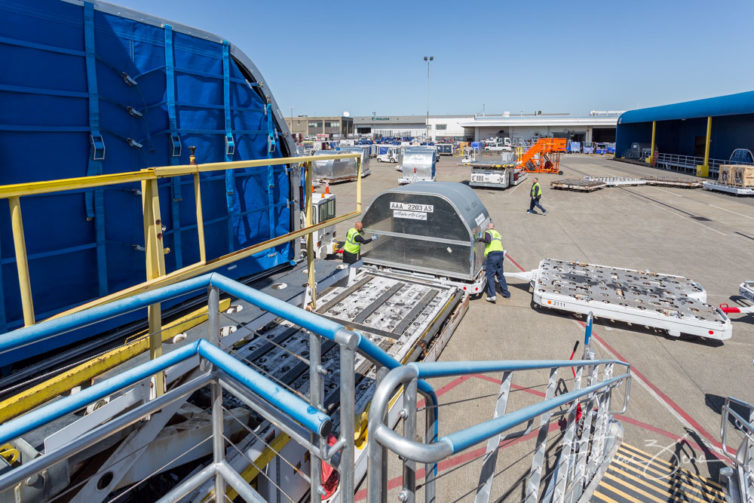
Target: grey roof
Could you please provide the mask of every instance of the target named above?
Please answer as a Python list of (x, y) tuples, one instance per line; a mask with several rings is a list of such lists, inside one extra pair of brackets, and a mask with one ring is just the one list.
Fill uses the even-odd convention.
[(453, 182), (416, 182), (410, 184), (394, 188), (386, 192), (389, 193), (422, 194), (431, 195), (443, 198), (453, 206), (458, 214), (468, 224), (469, 230), (480, 224), (475, 222), (479, 215), (483, 214), (485, 219), (490, 215), (475, 191), (465, 184)]

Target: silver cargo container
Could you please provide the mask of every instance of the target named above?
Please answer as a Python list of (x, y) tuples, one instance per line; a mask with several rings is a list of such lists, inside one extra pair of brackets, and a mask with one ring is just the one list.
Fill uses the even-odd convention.
[(362, 177), (368, 176), (371, 173), (370, 168), (370, 146), (366, 145), (367, 146), (345, 146), (340, 148), (340, 153), (361, 153), (362, 173)]
[(437, 154), (435, 148), (419, 147), (407, 147), (402, 150), (399, 162), (402, 174), (399, 183), (404, 184), (425, 181), (435, 181), (436, 177), (436, 166)]
[(481, 274), (484, 258), (484, 243), (474, 241), (476, 234), (485, 229), (489, 219), (489, 214), (474, 190), (461, 183), (443, 182), (419, 182), (395, 188), (378, 195), (366, 211), (362, 221), (367, 235), (376, 234), (379, 238), (363, 248), (362, 257), (365, 263), (469, 281), (477, 280)]
[[(342, 159), (330, 159), (318, 161), (313, 161), (313, 177), (315, 181), (333, 183), (349, 181), (355, 180), (357, 176), (357, 165), (356, 158), (346, 158)], [(342, 153), (334, 150), (319, 150), (314, 153), (315, 156), (324, 155), (332, 155)]]

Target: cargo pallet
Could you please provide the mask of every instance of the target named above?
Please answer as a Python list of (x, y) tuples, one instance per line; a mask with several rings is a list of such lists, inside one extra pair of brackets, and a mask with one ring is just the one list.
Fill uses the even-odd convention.
[(594, 180), (574, 179), (568, 179), (564, 180), (559, 180), (551, 182), (550, 188), (562, 190), (569, 190), (583, 192), (592, 192), (607, 187), (606, 183)]
[(703, 189), (711, 191), (716, 191), (729, 193), (738, 196), (754, 196), (754, 187), (740, 187), (713, 182), (703, 182)]
[(700, 284), (685, 277), (622, 268), (565, 261), (554, 259), (545, 259), (540, 262), (538, 269), (521, 273), (505, 273), (507, 277), (528, 280), (532, 288), (534, 303), (542, 307), (581, 314), (593, 313), (595, 317), (663, 330), (673, 337), (687, 334), (713, 340), (726, 340), (732, 338), (732, 324), (723, 311), (707, 304), (706, 292)]

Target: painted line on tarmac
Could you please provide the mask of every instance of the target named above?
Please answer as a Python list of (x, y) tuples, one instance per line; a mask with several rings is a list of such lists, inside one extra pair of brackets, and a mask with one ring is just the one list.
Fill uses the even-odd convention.
[(754, 217), (752, 217), (748, 215), (731, 210), (711, 204), (709, 204), (709, 206), (714, 208), (728, 212), (735, 215), (744, 217), (749, 219), (754, 220)]
[[(631, 371), (642, 386), (674, 416), (683, 424), (696, 431), (710, 442), (718, 451), (722, 451), (722, 447), (720, 443), (689, 414), (675, 402), (666, 395), (645, 376), (631, 364)], [(625, 358), (594, 332), (592, 332), (592, 337), (608, 352), (617, 359), (629, 363)], [(509, 259), (515, 265), (522, 271), (524, 270), (510, 255), (506, 254)], [(586, 327), (585, 323), (575, 319), (575, 321), (584, 328)], [(733, 452), (732, 448), (728, 449)]]

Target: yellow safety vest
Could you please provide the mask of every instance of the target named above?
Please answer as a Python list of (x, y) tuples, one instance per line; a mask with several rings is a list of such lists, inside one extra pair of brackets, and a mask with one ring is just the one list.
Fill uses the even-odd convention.
[(356, 255), (360, 252), (360, 248), (361, 244), (355, 241), (355, 237), (360, 233), (354, 228), (350, 228), (346, 236), (346, 241), (344, 247), (344, 251), (352, 254)]
[(491, 252), (503, 252), (504, 248), (502, 242), (502, 237), (500, 233), (493, 229), (492, 230), (488, 230), (485, 232), (489, 234), (491, 238), (490, 242), (486, 244), (484, 253), (485, 257)]
[(532, 198), (541, 196), (542, 193), (540, 184), (537, 182), (532, 186), (531, 195)]

